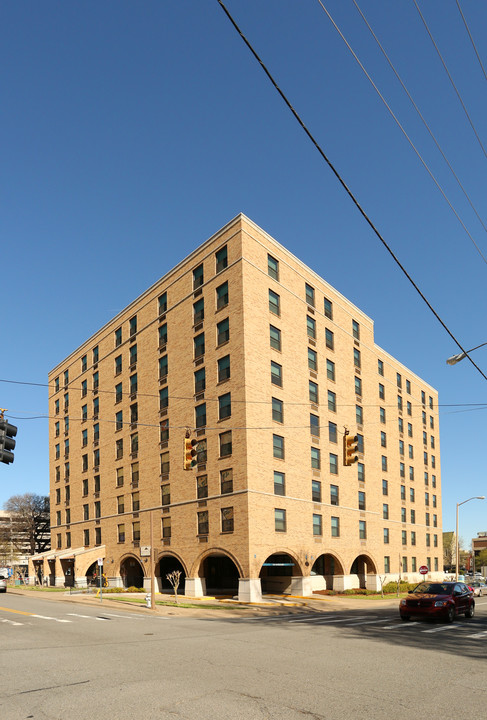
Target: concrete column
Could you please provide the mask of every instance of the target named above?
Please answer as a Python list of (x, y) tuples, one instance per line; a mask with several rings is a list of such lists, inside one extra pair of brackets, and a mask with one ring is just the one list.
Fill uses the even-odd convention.
[(262, 591), (260, 578), (239, 578), (238, 595), (238, 600), (241, 602), (262, 602)]
[(366, 577), (366, 590), (380, 591), (381, 588), (380, 583), (379, 577), (376, 575), (368, 574)]
[(333, 578), (333, 590), (340, 592), (341, 592), (348, 588), (346, 588), (346, 576), (342, 575), (334, 575)]
[(311, 596), (313, 591), (312, 590), (312, 581), (310, 576), (293, 576), (291, 579), (291, 595), (306, 596)]
[(206, 592), (206, 579), (198, 577), (192, 578), (187, 577), (185, 581), (185, 596), (190, 597), (203, 597)]

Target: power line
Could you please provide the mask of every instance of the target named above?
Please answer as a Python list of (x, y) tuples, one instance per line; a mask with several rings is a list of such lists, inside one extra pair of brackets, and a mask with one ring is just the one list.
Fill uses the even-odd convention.
[(487, 81), (487, 74), (479, 54), (477, 49), (472, 35), (463, 12), (460, 6), (459, 0), (456, 0), (457, 7), (459, 11), (465, 26), (467, 33), (469, 37), (475, 53), (485, 78)]
[(318, 151), (367, 223), (390, 255), (441, 325), (456, 344), (462, 351), (483, 378), (487, 381), (487, 376), (477, 365), (450, 330), (427, 299), (423, 293), (396, 256), (372, 221), (363, 209), (356, 198), (303, 121), (300, 116), (279, 86), (256, 51), (245, 36), (228, 10), (222, 0), (217, 0), (222, 9), (235, 29), (254, 57), (301, 127)]
[[(413, 98), (395, 67), (362, 11), (357, 2), (353, 0), (354, 4), (388, 63), (420, 118), (459, 186), (483, 228), (487, 233), (487, 227), (481, 217), (469, 195), (460, 180), (430, 127)], [(439, 188), (442, 194), (465, 230), (485, 263), (487, 264), (487, 260), (476, 242), (459, 217), (441, 188)], [(382, 100), (383, 99), (381, 94), (377, 91)], [(435, 178), (431, 176), (437, 185)], [(386, 107), (389, 108), (386, 102)]]

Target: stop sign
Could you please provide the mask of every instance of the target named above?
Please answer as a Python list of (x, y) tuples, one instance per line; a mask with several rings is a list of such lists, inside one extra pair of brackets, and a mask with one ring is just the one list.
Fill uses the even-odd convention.
[(429, 571), (427, 566), (424, 565), (419, 568), (419, 572), (423, 575), (426, 575)]

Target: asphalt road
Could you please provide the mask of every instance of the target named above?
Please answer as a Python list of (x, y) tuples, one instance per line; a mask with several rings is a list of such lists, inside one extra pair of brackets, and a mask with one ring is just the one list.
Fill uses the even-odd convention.
[(209, 616), (187, 617), (184, 612), (157, 614), (110, 603), (79, 603), (10, 594), (0, 595), (0, 720), (88, 718), (163, 720), (212, 720), (223, 717), (232, 720), (336, 720), (367, 717), (375, 720), (421, 716), (452, 718), (458, 714), (481, 718), (486, 713), (487, 598), (477, 599), (477, 615), (473, 620), (458, 619), (451, 625), (423, 621), (404, 623), (399, 620), (396, 603), (321, 604), (308, 608), (282, 608), (277, 614), (213, 613)]

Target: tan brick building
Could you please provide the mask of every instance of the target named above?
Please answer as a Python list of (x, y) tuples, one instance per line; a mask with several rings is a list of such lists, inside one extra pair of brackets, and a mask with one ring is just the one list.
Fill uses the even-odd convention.
[[(150, 545), (154, 546), (155, 574), (160, 587), (167, 586), (166, 575), (171, 569), (182, 569), (186, 596), (227, 591), (255, 601), (263, 592), (287, 590), (306, 595), (314, 588), (380, 587), (380, 576), (417, 578), (420, 565), (428, 565), (433, 576), (442, 570), (442, 531), (437, 392), (374, 343), (373, 321), (245, 216), (239, 215), (128, 306), (49, 373), (50, 465), (52, 552), (40, 558), (52, 583), (88, 582), (99, 557), (111, 585), (149, 585)], [(344, 428), (358, 436), (358, 463), (343, 466)], [(198, 442), (196, 468), (184, 470), (184, 438), (187, 428)]]

